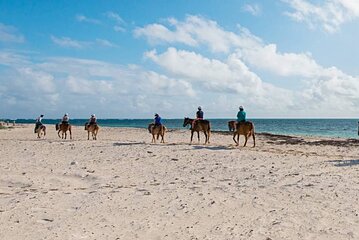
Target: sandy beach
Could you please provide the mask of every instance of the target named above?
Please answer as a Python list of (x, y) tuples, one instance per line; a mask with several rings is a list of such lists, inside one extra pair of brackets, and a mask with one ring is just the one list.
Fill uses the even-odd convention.
[(257, 146), (253, 148), (251, 138), (246, 148), (234, 146), (231, 134), (212, 133), (210, 145), (189, 144), (190, 130), (170, 130), (165, 137), (166, 144), (151, 144), (151, 136), (146, 129), (112, 128), (100, 128), (97, 141), (87, 140), (87, 134), (82, 127), (74, 127), (73, 140), (59, 140), (53, 125), (47, 125), (48, 131), (46, 138), (38, 140), (33, 132), (33, 125), (23, 125), (10, 129), (0, 129), (0, 239), (198, 239), (251, 239), (266, 240), (289, 239), (359, 239), (359, 140), (280, 136), (265, 134), (257, 135)]

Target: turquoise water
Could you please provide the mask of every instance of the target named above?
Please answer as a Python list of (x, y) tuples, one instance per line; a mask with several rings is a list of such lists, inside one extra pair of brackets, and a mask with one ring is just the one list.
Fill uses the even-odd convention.
[[(345, 138), (358, 138), (358, 119), (250, 119), (254, 123), (256, 132), (288, 135), (311, 136), (336, 137)], [(117, 127), (125, 127), (146, 128), (149, 123), (153, 121), (152, 119), (99, 119), (98, 122), (100, 126)], [(223, 131), (228, 131), (227, 123), (230, 119), (210, 119), (212, 130)], [(163, 122), (169, 129), (183, 129), (183, 119), (164, 119)], [(82, 126), (88, 119), (74, 119), (69, 122), (74, 125)], [(59, 119), (44, 119), (43, 124), (54, 124), (59, 122)], [(26, 119), (17, 119), (16, 123), (34, 123), (34, 120)]]

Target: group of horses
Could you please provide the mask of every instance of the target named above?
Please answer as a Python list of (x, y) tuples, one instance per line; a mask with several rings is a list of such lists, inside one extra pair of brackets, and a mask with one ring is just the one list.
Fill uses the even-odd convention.
[[(252, 136), (253, 140), (253, 147), (255, 147), (255, 138), (254, 125), (252, 122), (248, 121), (240, 123), (237, 123), (237, 121), (229, 121), (228, 124), (229, 131), (233, 132), (233, 139), (237, 146), (239, 145), (239, 139), (240, 135), (244, 135), (245, 139), (244, 146), (247, 144), (248, 138)], [(205, 144), (210, 143), (211, 128), (210, 121), (206, 120), (201, 120), (191, 119), (186, 117), (184, 118), (183, 127), (190, 126), (191, 133), (190, 144), (193, 140), (193, 136), (194, 132), (197, 132), (198, 142), (200, 142), (200, 132), (203, 132), (205, 136)], [(158, 141), (161, 136), (161, 143), (164, 143), (164, 136), (167, 130), (167, 128), (163, 125), (156, 125), (152, 123), (148, 125), (148, 130), (152, 135), (152, 143), (156, 143), (156, 139)], [(55, 126), (59, 138), (67, 139), (67, 131), (70, 135), (70, 139), (72, 139), (72, 134), (71, 125), (67, 123), (60, 123)], [(88, 141), (90, 138), (90, 132), (93, 140), (97, 140), (97, 135), (100, 127), (96, 124), (91, 124), (85, 123), (85, 129), (88, 134)], [(39, 138), (46, 135), (46, 125), (41, 125), (35, 131)]]
[[(67, 131), (68, 131), (70, 135), (70, 139), (72, 139), (72, 130), (71, 124), (67, 123), (59, 123), (55, 125), (55, 128), (57, 132), (59, 138), (66, 139), (67, 139)], [(90, 124), (86, 123), (85, 126), (85, 130), (87, 131), (88, 135), (88, 141), (90, 138), (90, 132), (93, 140), (97, 140), (97, 134), (99, 130), (99, 126), (96, 124)], [(40, 136), (46, 136), (46, 126), (44, 125), (40, 125), (35, 131), (36, 134), (37, 132), (37, 137), (40, 138), (42, 137)], [(60, 137), (60, 133), (61, 131), (61, 135)]]
[[(239, 139), (240, 135), (244, 135), (245, 139), (244, 146), (247, 144), (248, 138), (252, 136), (253, 140), (253, 147), (255, 147), (255, 137), (254, 124), (249, 121), (239, 123), (236, 121), (229, 121), (228, 124), (229, 131), (233, 133), (233, 139), (237, 146), (239, 145)], [(193, 136), (194, 132), (197, 132), (198, 142), (200, 142), (200, 132), (203, 132), (205, 136), (205, 144), (210, 143), (210, 139), (211, 131), (210, 121), (206, 120), (198, 120), (187, 118), (184, 118), (183, 127), (186, 127), (187, 125), (191, 126), (191, 133), (190, 144), (193, 140)], [(158, 140), (161, 135), (161, 143), (164, 143), (164, 136), (167, 129), (164, 125), (160, 125), (156, 126), (154, 123), (148, 124), (148, 130), (152, 135), (152, 143), (156, 143), (156, 139)]]

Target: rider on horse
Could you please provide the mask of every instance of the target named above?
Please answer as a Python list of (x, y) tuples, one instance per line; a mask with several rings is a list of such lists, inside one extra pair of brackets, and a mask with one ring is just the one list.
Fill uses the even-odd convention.
[(154, 124), (155, 124), (154, 127), (158, 126), (162, 126), (162, 120), (160, 116), (158, 116), (160, 115), (156, 113), (155, 115)]
[(97, 120), (95, 114), (92, 114), (89, 120), (89, 125), (93, 125), (97, 124)]
[(239, 112), (237, 114), (237, 127), (239, 128), (240, 123), (242, 123), (246, 122), (246, 112), (244, 110), (243, 106), (240, 106), (239, 108)]
[(65, 113), (62, 119), (62, 124), (69, 124), (69, 118), (68, 113)]
[(41, 115), (36, 119), (34, 133), (36, 133), (37, 129), (41, 127), (43, 124), (42, 125), (42, 120), (44, 116), (45, 115)]
[(192, 123), (192, 129), (194, 126), (196, 121), (199, 120), (203, 120), (204, 118), (204, 114), (200, 105), (198, 108), (198, 111), (196, 113), (196, 119), (194, 119), (194, 121)]

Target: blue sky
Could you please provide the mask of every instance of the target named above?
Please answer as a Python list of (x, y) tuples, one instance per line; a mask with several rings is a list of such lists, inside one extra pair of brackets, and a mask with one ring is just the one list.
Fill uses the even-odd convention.
[(60, 118), (66, 111), (74, 118), (85, 118), (94, 112), (101, 118), (151, 118), (156, 111), (166, 118), (180, 118), (193, 115), (200, 104), (205, 112), (205, 117), (212, 118), (235, 117), (239, 104), (244, 106), (250, 118), (300, 118), (337, 117), (354, 118), (359, 116), (359, 50), (357, 42), (359, 38), (359, 0), (310, 0), (236, 1), (230, 0), (162, 1), (10, 1), (0, 0), (0, 90), (1, 109), (0, 118), (33, 118), (42, 113), (49, 118)]

